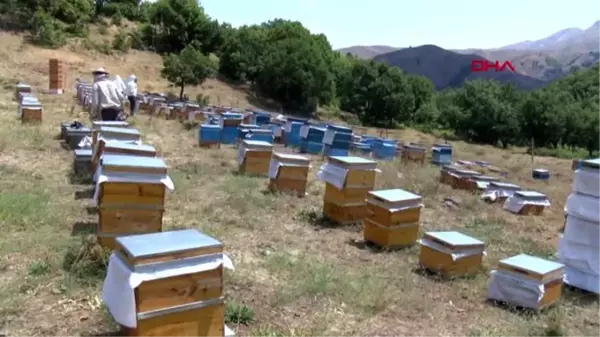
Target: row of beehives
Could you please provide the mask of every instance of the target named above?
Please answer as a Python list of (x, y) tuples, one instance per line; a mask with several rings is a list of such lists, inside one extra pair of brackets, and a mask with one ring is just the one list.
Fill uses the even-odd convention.
[(31, 86), (23, 83), (19, 83), (16, 85), (15, 96), (15, 100), (19, 103), (17, 113), (18, 118), (24, 123), (31, 122), (42, 122), (42, 114), (43, 110), (42, 106), (40, 102), (37, 98), (32, 92)]
[[(392, 248), (405, 246), (420, 242), (419, 264), (423, 267), (448, 277), (468, 276), (479, 272), (483, 260), (485, 244), (481, 241), (458, 232), (450, 231), (425, 233), (424, 238), (418, 239), (422, 197), (402, 189), (374, 190), (377, 167), (377, 162), (365, 158), (348, 156), (332, 156), (320, 169), (317, 177), (326, 183), (323, 208), (324, 217), (341, 225), (362, 222), (364, 241), (385, 248)], [(499, 261), (498, 268), (490, 273), (487, 298), (530, 308), (541, 309), (554, 303), (560, 298), (564, 268), (562, 264), (523, 254)], [(241, 172), (258, 175), (269, 175), (269, 189), (291, 191), (303, 196), (309, 167), (309, 159), (298, 155), (272, 153), (272, 145), (265, 142), (243, 141), (238, 154)], [(293, 177), (299, 183), (295, 186), (284, 181)]]
[(504, 209), (516, 214), (525, 215), (541, 215), (546, 207), (551, 206), (547, 196), (539, 192), (524, 190), (522, 187), (512, 183), (505, 182), (503, 178), (483, 175), (480, 171), (469, 170), (457, 165), (441, 167), (440, 182), (449, 185), (453, 188), (475, 192), (482, 192), (482, 199), (491, 202), (498, 202), (502, 203)]
[(195, 230), (171, 231), (163, 232), (163, 218), (166, 190), (173, 190), (173, 185), (167, 173), (167, 166), (163, 159), (156, 157), (156, 150), (153, 146), (142, 143), (139, 131), (129, 127), (128, 122), (93, 122), (91, 130), (78, 123), (61, 125), (61, 131), (73, 147), (82, 144), (84, 148), (74, 148), (75, 158), (74, 169), (78, 175), (91, 177), (95, 185), (93, 203), (98, 213), (97, 237), (99, 244), (114, 251), (110, 257), (102, 293), (102, 297), (115, 321), (119, 323), (128, 335), (183, 336), (229, 336), (234, 333), (224, 325), (223, 268), (232, 268), (232, 263), (223, 252), (223, 245), (218, 241)]

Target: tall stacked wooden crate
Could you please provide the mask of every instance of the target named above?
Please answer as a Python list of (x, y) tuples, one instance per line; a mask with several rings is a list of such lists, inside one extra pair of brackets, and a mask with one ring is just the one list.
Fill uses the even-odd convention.
[(270, 163), (269, 170), (269, 189), (274, 192), (277, 191), (295, 194), (298, 196), (304, 196), (306, 193), (306, 189), (310, 164), (309, 158), (298, 155), (279, 153), (273, 153)]
[(53, 94), (62, 94), (66, 88), (67, 70), (67, 66), (65, 62), (57, 59), (49, 59), (49, 92)]
[(160, 158), (105, 154), (100, 160), (98, 169), (94, 178), (96, 185), (94, 200), (98, 209), (99, 218), (97, 232), (98, 240), (103, 247), (115, 248), (115, 238), (119, 236), (146, 233), (161, 232), (165, 200), (166, 189), (173, 190), (173, 184), (167, 173), (166, 163)]
[(115, 250), (110, 258), (102, 296), (111, 315), (121, 326), (126, 336), (231, 336), (232, 332), (224, 325), (225, 307), (223, 285), (223, 268), (233, 269), (232, 263), (223, 252), (223, 244), (217, 240), (194, 229), (119, 237), (116, 240)]
[(317, 176), (320, 180), (325, 182), (325, 191), (323, 209), (323, 216), (336, 223), (344, 225), (360, 222), (367, 216), (367, 207), (366, 200), (368, 192), (374, 189), (377, 166), (377, 162), (359, 157), (333, 156), (328, 158), (327, 161), (321, 168)]
[(367, 214), (363, 222), (364, 228), (364, 240), (380, 247), (393, 248), (410, 245), (416, 242), (419, 231), (419, 223), (422, 197), (413, 193), (399, 189), (391, 189), (389, 190), (384, 190), (368, 192), (367, 201)]

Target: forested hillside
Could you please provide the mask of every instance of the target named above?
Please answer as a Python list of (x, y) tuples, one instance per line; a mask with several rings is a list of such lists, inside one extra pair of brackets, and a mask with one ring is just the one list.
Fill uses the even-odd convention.
[[(314, 35), (299, 23), (277, 19), (257, 25), (235, 28), (211, 18), (195, 0), (159, 0), (154, 3), (141, 3), (136, 0), (11, 0), (0, 3), (3, 29), (28, 30), (32, 43), (51, 48), (60, 48), (76, 38), (102, 53), (123, 53), (133, 48), (153, 51), (162, 55), (165, 67), (162, 75), (183, 92), (186, 86), (201, 84), (206, 78), (220, 76), (234, 82), (248, 84), (257, 95), (275, 101), (287, 113), (313, 116), (318, 107), (347, 112), (364, 125), (382, 127), (412, 126), (427, 131), (445, 130), (466, 140), (508, 147), (512, 145), (528, 146), (532, 142), (538, 147), (550, 147), (556, 153), (567, 149), (584, 148), (590, 155), (599, 148), (598, 65), (559, 80), (544, 88), (531, 92), (520, 92), (512, 86), (486, 80), (467, 81), (461, 88), (436, 92), (432, 83), (424, 77), (406, 74), (397, 68), (367, 60), (361, 60), (333, 51), (325, 35)], [(110, 43), (90, 42), (89, 24), (103, 22), (107, 17), (114, 26), (122, 27)], [(124, 19), (135, 23), (134, 27), (123, 25)]]

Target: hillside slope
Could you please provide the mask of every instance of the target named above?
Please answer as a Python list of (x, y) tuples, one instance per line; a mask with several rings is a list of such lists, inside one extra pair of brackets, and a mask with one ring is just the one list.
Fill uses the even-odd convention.
[(337, 51), (345, 55), (349, 53), (359, 58), (364, 59), (371, 59), (379, 55), (389, 53), (394, 51), (400, 49), (395, 47), (376, 45), (371, 46), (353, 46), (345, 48), (338, 49)]
[(443, 89), (449, 87), (457, 87), (466, 81), (478, 78), (489, 79), (495, 80), (506, 83), (512, 83), (519, 88), (524, 89), (533, 89), (541, 86), (545, 83), (537, 79), (508, 71), (502, 72), (471, 73), (471, 61), (481, 59), (480, 56), (472, 54), (461, 54), (446, 50), (433, 45), (426, 45), (413, 48), (408, 48), (389, 53), (376, 56), (374, 60), (398, 67), (407, 73), (424, 76), (430, 79), (437, 89)]

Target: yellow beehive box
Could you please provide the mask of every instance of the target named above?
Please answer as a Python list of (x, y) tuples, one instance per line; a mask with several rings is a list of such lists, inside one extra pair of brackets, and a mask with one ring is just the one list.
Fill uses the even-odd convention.
[(35, 123), (41, 123), (42, 121), (43, 108), (39, 107), (23, 107), (21, 110), (22, 115), (21, 116), (21, 121), (24, 123), (34, 122)]
[(484, 253), (485, 244), (481, 241), (455, 231), (446, 231), (444, 232), (427, 232), (419, 242), (421, 246), (419, 261), (420, 266), (435, 272), (437, 272), (446, 277), (457, 277), (477, 274), (481, 266)]
[(422, 207), (422, 197), (407, 191), (399, 189), (389, 189), (369, 192), (367, 198), (367, 207), (369, 211), (368, 219), (381, 225), (389, 227), (409, 223), (414, 223), (419, 222), (420, 216), (420, 211)]
[(368, 192), (374, 188), (372, 187), (348, 187), (341, 189), (339, 189), (330, 183), (326, 183), (324, 198), (324, 202), (332, 202), (338, 204), (346, 204), (361, 203), (365, 203)]
[[(328, 159), (328, 166), (321, 168), (323, 179), (321, 179), (331, 183), (338, 188), (355, 187), (373, 187), (375, 182), (377, 162), (372, 160), (366, 159), (361, 157), (345, 156), (330, 156)], [(331, 177), (335, 180), (341, 180), (342, 184), (338, 184), (327, 180)], [(333, 167), (329, 169), (332, 165)]]
[[(103, 297), (111, 314), (122, 327), (126, 336), (224, 336), (225, 332), (224, 319), (223, 268), (230, 268), (231, 263), (223, 253), (223, 245), (215, 239), (195, 230), (186, 230), (120, 237), (116, 238), (116, 250), (111, 257), (103, 290)], [(124, 274), (130, 275), (137, 274), (145, 277), (118, 277)], [(127, 284), (134, 280), (135, 284)]]
[(306, 187), (310, 165), (310, 161), (308, 157), (298, 155), (278, 153), (274, 152), (270, 160), (269, 173), (269, 189), (274, 192), (277, 191), (293, 193), (299, 196), (304, 196), (306, 193)]
[(522, 254), (499, 261), (497, 269), (491, 272), (490, 279), (488, 285), (488, 299), (509, 303), (518, 306), (541, 310), (555, 303), (560, 299), (562, 292), (564, 269), (563, 264), (524, 254)]
[(324, 217), (338, 224), (343, 225), (347, 225), (361, 222), (365, 218), (367, 214), (366, 203), (348, 204), (342, 205), (331, 202), (324, 202), (323, 207), (323, 213)]
[(263, 141), (243, 140), (239, 147), (238, 154), (239, 172), (245, 174), (264, 176), (268, 175), (273, 146), (270, 143)]

